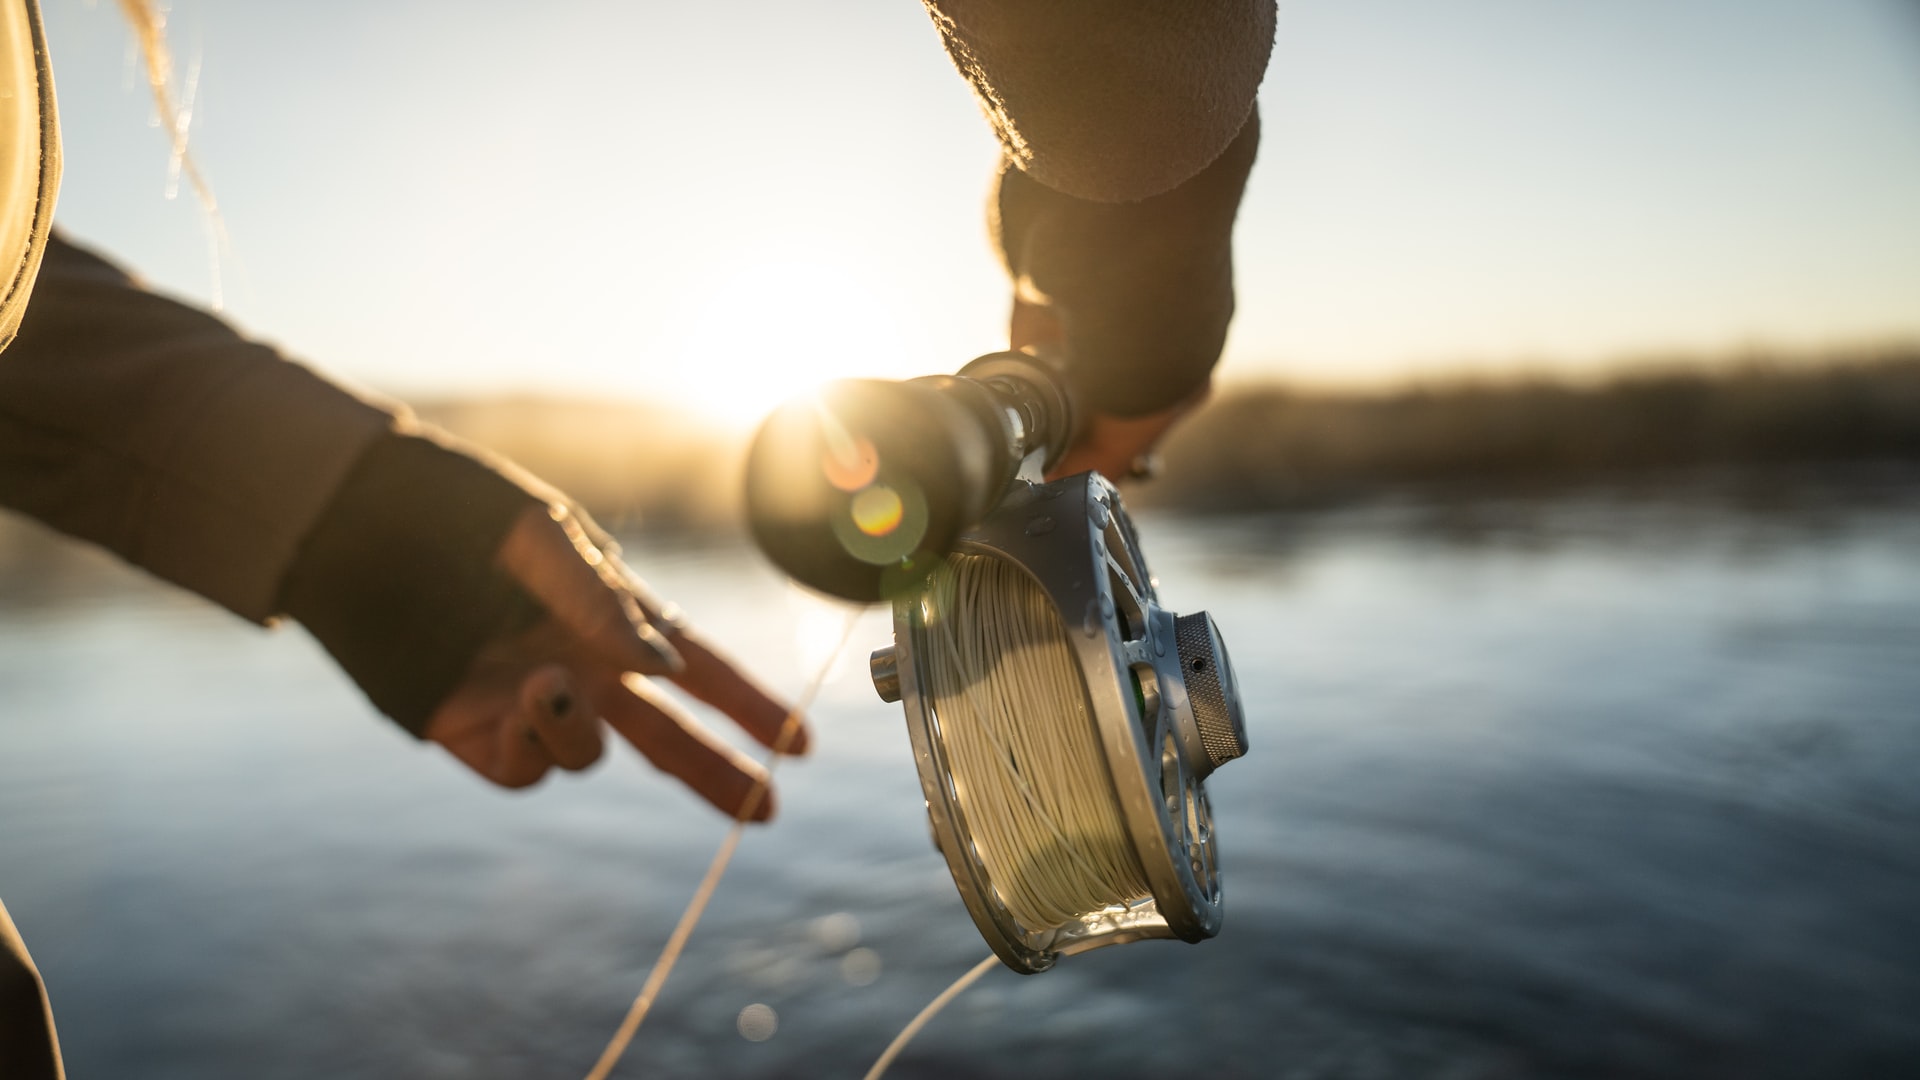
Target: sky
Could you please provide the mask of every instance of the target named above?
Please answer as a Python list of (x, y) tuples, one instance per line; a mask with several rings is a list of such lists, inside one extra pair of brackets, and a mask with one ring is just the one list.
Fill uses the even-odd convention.
[[(174, 0), (169, 25), (180, 69), (193, 79), (193, 145), (232, 236), (218, 269), (226, 313), (244, 328), (351, 382), (406, 396), (527, 391), (650, 399), (743, 423), (826, 378), (944, 372), (1003, 344), (1008, 291), (983, 229), (996, 145), (920, 5), (904, 0), (727, 3)], [(1235, 232), (1240, 305), (1221, 376), (1360, 384), (1468, 370), (1582, 373), (1637, 358), (1920, 340), (1920, 6), (1906, 0), (1641, 0), (1548, 4), (1522, 0), (1282, 0), (1274, 56), (1261, 92), (1263, 144)], [(163, 289), (204, 304), (215, 276), (202, 214), (189, 195), (168, 199), (168, 151), (114, 4), (42, 0), (61, 109), (67, 164), (57, 217), (74, 237), (113, 254)]]

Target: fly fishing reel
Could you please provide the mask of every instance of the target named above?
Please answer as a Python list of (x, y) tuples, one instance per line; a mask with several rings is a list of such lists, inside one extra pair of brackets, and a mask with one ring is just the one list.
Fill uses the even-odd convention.
[(1221, 928), (1222, 890), (1206, 777), (1248, 749), (1238, 688), (1219, 629), (1204, 611), (1180, 617), (1163, 606), (1118, 491), (1096, 472), (1045, 482), (1043, 470), (1063, 453), (1073, 429), (1071, 399), (1052, 367), (1025, 353), (981, 357), (955, 377), (834, 384), (817, 401), (787, 406), (763, 424), (749, 457), (748, 502), (754, 536), (772, 560), (801, 582), (848, 599), (893, 603), (895, 643), (872, 654), (872, 674), (881, 698), (902, 705), (935, 839), (977, 929), (1006, 965), (1025, 974), (1044, 971), (1061, 956), (1151, 937), (1203, 941)]

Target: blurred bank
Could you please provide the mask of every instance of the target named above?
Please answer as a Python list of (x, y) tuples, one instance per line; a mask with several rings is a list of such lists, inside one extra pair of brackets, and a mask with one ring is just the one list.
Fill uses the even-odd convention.
[[(1826, 501), (1907, 488), (1920, 473), (1920, 345), (1889, 345), (1816, 355), (1762, 354), (1639, 361), (1583, 380), (1565, 376), (1439, 378), (1361, 390), (1267, 381), (1231, 382), (1172, 434), (1165, 446), (1163, 475), (1128, 491), (1137, 507), (1210, 514), (1334, 508), (1388, 497), (1448, 502), (1595, 493), (1736, 501), (1752, 506), (1811, 497)], [(749, 429), (721, 424), (684, 409), (617, 399), (514, 394), (423, 399), (413, 405), (422, 418), (527, 468), (570, 494), (612, 529), (628, 533), (730, 532), (740, 524), (740, 476)], [(0, 518), (0, 570), (63, 566), (76, 573), (92, 560), (15, 517)]]
[[(1920, 473), (1920, 345), (1868, 348), (1817, 356), (1767, 355), (1641, 361), (1581, 380), (1543, 373), (1529, 378), (1442, 378), (1357, 391), (1263, 381), (1230, 383), (1167, 440), (1162, 477), (1129, 490), (1134, 504), (1178, 511), (1235, 512), (1333, 507), (1390, 495), (1440, 499), (1556, 495), (1603, 489), (1673, 494), (1706, 487), (1757, 495), (1822, 485), (1870, 484), (1876, 475)], [(731, 527), (738, 522), (740, 465), (749, 433), (660, 407), (556, 398), (507, 397), (427, 401), (421, 415), (519, 462), (565, 489), (619, 529), (671, 531)]]

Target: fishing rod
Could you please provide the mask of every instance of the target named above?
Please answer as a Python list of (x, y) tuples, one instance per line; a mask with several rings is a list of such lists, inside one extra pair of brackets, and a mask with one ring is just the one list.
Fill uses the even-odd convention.
[(871, 654), (872, 681), (883, 700), (902, 705), (935, 840), (977, 930), (1007, 967), (1026, 974), (1047, 970), (1063, 955), (1154, 937), (1199, 942), (1220, 932), (1223, 898), (1217, 844), (1205, 780), (1248, 749), (1244, 713), (1230, 658), (1217, 625), (1206, 611), (1180, 615), (1163, 606), (1118, 490), (1096, 472), (1045, 480), (1076, 435), (1077, 401), (1058, 364), (1029, 352), (1002, 352), (975, 359), (957, 374), (899, 381), (846, 380), (779, 409), (762, 424), (749, 451), (746, 490), (750, 530), (765, 555), (800, 583), (850, 601), (891, 603), (894, 641)]

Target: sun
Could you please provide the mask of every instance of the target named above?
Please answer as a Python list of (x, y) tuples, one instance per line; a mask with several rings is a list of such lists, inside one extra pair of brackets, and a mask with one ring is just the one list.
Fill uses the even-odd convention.
[(727, 427), (750, 428), (781, 403), (810, 392), (832, 379), (852, 377), (906, 378), (940, 369), (922, 336), (913, 332), (911, 310), (902, 295), (849, 264), (824, 256), (763, 256), (716, 277), (704, 290), (688, 323), (691, 328), (656, 385), (660, 395)]

